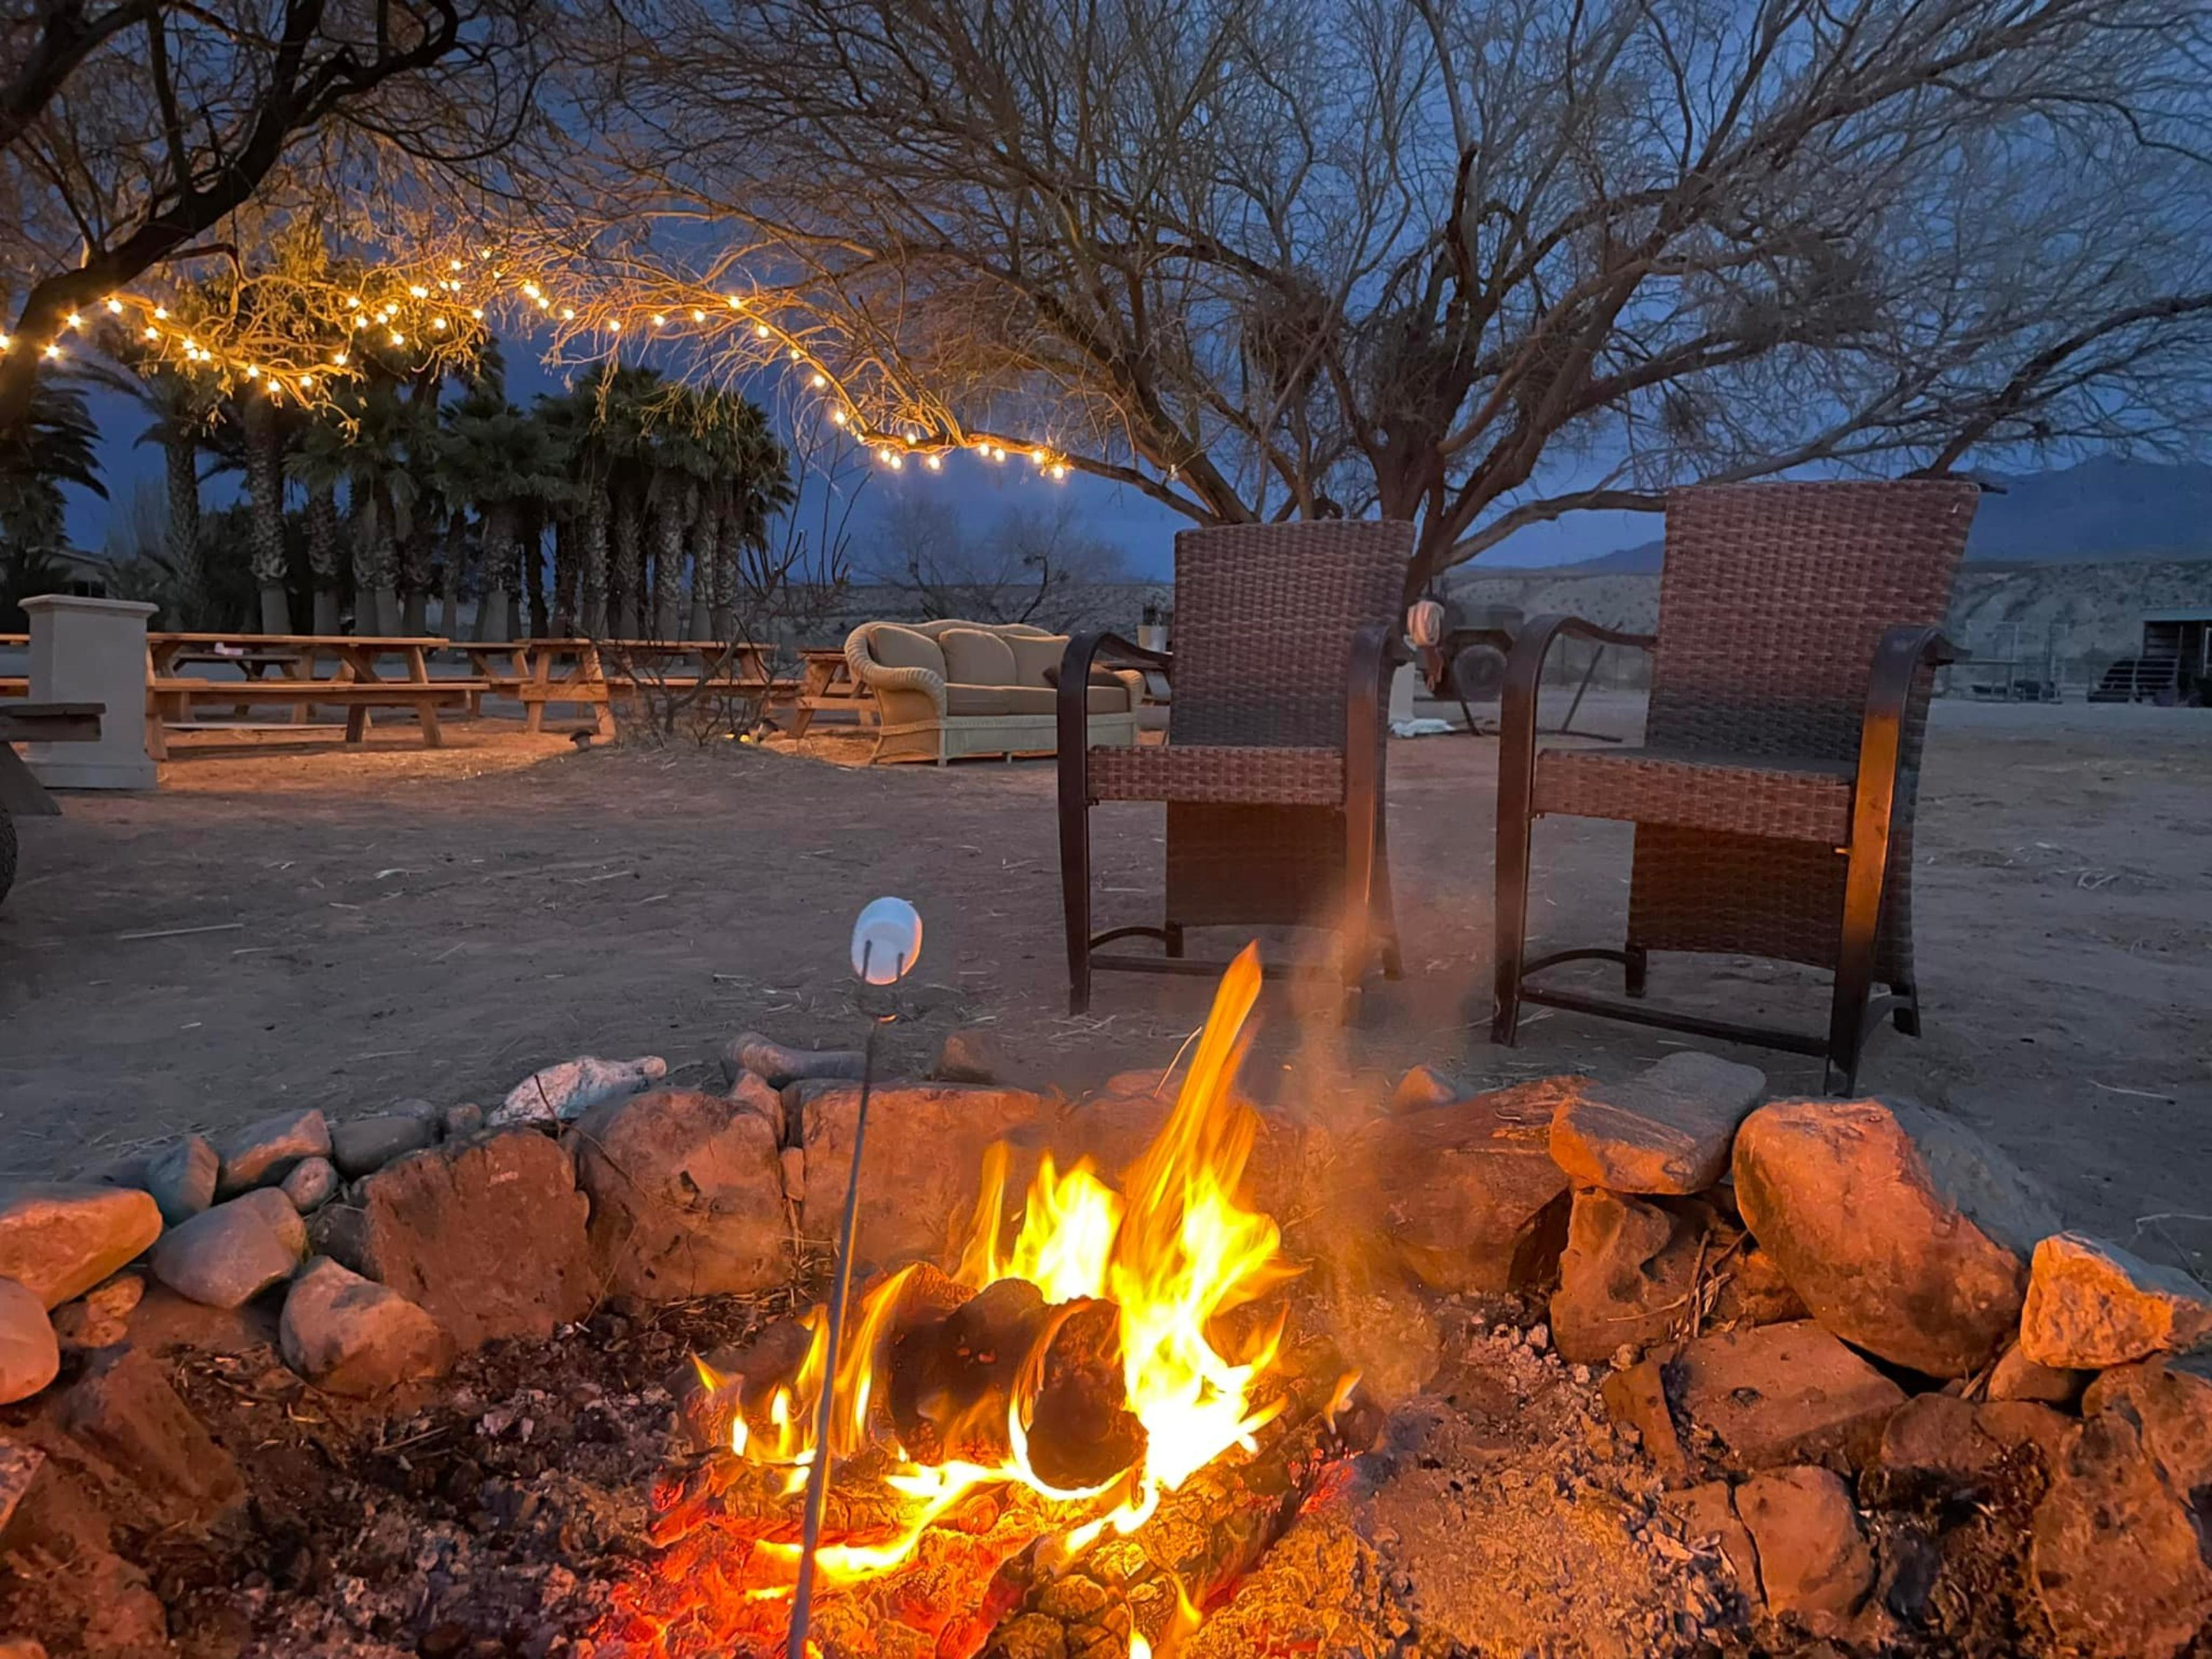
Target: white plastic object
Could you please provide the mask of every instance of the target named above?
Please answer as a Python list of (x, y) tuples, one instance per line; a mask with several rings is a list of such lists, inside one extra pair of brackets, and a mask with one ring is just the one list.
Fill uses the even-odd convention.
[(921, 918), (911, 902), (894, 896), (884, 896), (872, 901), (859, 914), (852, 937), (851, 956), (854, 972), (863, 982), (878, 986), (894, 983), (909, 971), (920, 952), (923, 930)]

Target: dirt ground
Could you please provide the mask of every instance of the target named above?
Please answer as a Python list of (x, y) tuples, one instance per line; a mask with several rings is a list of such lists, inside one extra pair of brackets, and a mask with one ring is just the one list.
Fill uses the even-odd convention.
[[(451, 726), (452, 747), (430, 753), (398, 725), (360, 751), (295, 741), (188, 751), (165, 767), (158, 795), (70, 797), (63, 818), (22, 821), (22, 876), (0, 913), (0, 1170), (82, 1170), (187, 1126), (216, 1129), (306, 1103), (349, 1113), (406, 1097), (493, 1101), (535, 1066), (580, 1053), (665, 1055), (678, 1081), (710, 1074), (720, 1043), (749, 1027), (799, 1043), (851, 1042), (860, 1032), (842, 959), (852, 915), (878, 893), (905, 894), (924, 912), (929, 939), (887, 1054), (918, 1071), (956, 1024), (989, 1024), (1023, 1081), (1080, 1087), (1126, 1066), (1163, 1064), (1205, 1015), (1206, 992), (1194, 981), (1104, 975), (1090, 1017), (1066, 1017), (1051, 769), (1046, 763), (855, 769), (850, 736), (811, 740), (799, 755), (747, 748), (585, 751), (493, 721)], [(2071, 1218), (2159, 1256), (2212, 1267), (2212, 718), (2197, 710), (1939, 704), (1921, 798), (1917, 906), (1927, 1036), (1875, 1037), (1861, 1086), (1918, 1096), (1981, 1127), (2051, 1185)], [(1570, 1070), (1620, 1075), (1682, 1044), (1666, 1034), (1535, 1010), (1514, 1050), (1487, 1042), (1495, 742), (1457, 735), (1395, 743), (1390, 759), (1392, 836), (1408, 979), (1370, 991), (1364, 1024), (1344, 1036), (1279, 991), (1247, 1078), (1257, 1095), (1288, 1104), (1346, 1087), (1380, 1097), (1407, 1064), (1427, 1060), (1470, 1083)], [(1626, 900), (1629, 831), (1578, 822), (1540, 829), (1534, 913), (1546, 941), (1616, 942)], [(1821, 1024), (1825, 995), (1814, 975), (1686, 957), (1654, 961), (1652, 995)], [(1103, 920), (1152, 921), (1162, 821), (1158, 808), (1111, 806), (1094, 819)], [(1782, 1091), (1818, 1088), (1818, 1062), (1746, 1051)], [(1584, 711), (1583, 724), (1632, 733), (1638, 708), (1623, 698)]]

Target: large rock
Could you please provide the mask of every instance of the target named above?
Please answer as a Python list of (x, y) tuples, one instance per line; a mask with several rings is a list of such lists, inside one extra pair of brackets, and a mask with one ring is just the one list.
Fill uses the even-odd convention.
[(1710, 1188), (1728, 1171), (1734, 1133), (1765, 1091), (1767, 1079), (1758, 1069), (1687, 1050), (1674, 1054), (1624, 1083), (1591, 1084), (1561, 1104), (1552, 1123), (1549, 1141), (1552, 1157), (1575, 1182), (1631, 1194), (1687, 1195)]
[(2212, 1332), (2212, 1292), (2179, 1270), (2148, 1262), (2117, 1246), (2070, 1231), (2044, 1238), (2035, 1248), (2021, 1323), (2019, 1348), (2027, 1359), (2056, 1370), (2102, 1370), (2160, 1353), (2186, 1351)]
[(0, 1405), (30, 1397), (52, 1382), (59, 1369), (59, 1347), (55, 1330), (39, 1297), (11, 1279), (0, 1279)]
[(504, 1336), (548, 1336), (556, 1325), (583, 1318), (597, 1301), (597, 1281), (586, 1231), (590, 1201), (576, 1187), (574, 1163), (559, 1145), (532, 1127), (515, 1127), (405, 1157), (360, 1182), (354, 1202), (328, 1206), (317, 1217), (322, 1249), (356, 1271), (390, 1286), (428, 1311), (465, 1350)]
[(353, 1180), (374, 1172), (399, 1156), (432, 1146), (437, 1136), (438, 1119), (410, 1112), (387, 1114), (343, 1121), (331, 1126), (331, 1160), (341, 1175)]
[(2086, 1419), (2052, 1471), (2051, 1485), (2033, 1517), (2028, 1564), (2031, 1582), (2061, 1650), (2096, 1659), (2172, 1659), (2189, 1647), (2212, 1615), (2212, 1562), (2187, 1496), (2170, 1485), (2145, 1445), (2143, 1431), (2126, 1412), (2108, 1409)]
[(339, 1186), (339, 1176), (332, 1161), (325, 1158), (312, 1158), (301, 1160), (284, 1179), (278, 1188), (299, 1213), (307, 1214), (319, 1208), (334, 1196)]
[(2091, 1379), (2090, 1371), (2045, 1366), (2031, 1360), (2016, 1343), (2004, 1351), (1990, 1371), (1984, 1391), (1986, 1398), (1993, 1401), (2035, 1401), (2055, 1405), (2069, 1405), (2080, 1397)]
[(1954, 1395), (1933, 1393), (1912, 1397), (1890, 1416), (1882, 1431), (1879, 1459), (1883, 1472), (1895, 1478), (1952, 1488), (1969, 1487), (1981, 1480), (1999, 1462), (2007, 1447), (1984, 1429), (1975, 1405)]
[(222, 1163), (214, 1198), (219, 1202), (252, 1188), (279, 1183), (303, 1158), (327, 1157), (331, 1150), (330, 1131), (324, 1114), (317, 1109), (273, 1115), (220, 1137), (216, 1143)]
[(1732, 1463), (1746, 1469), (1818, 1460), (1839, 1453), (1863, 1463), (1877, 1446), (1882, 1425), (1905, 1398), (1900, 1388), (1816, 1323), (1802, 1322), (1715, 1333), (1686, 1344), (1670, 1371), (1674, 1399), (1687, 1419), (1712, 1435)]
[(165, 1285), (197, 1302), (216, 1308), (236, 1308), (291, 1275), (307, 1249), (307, 1229), (294, 1205), (281, 1189), (264, 1187), (219, 1205), (167, 1231), (155, 1248), (150, 1264), (155, 1276)]
[(486, 1120), (492, 1127), (530, 1124), (546, 1125), (573, 1121), (594, 1106), (634, 1093), (666, 1076), (667, 1062), (660, 1056), (648, 1055), (623, 1061), (585, 1055), (538, 1070), (515, 1086)]
[(947, 1035), (931, 1072), (932, 1079), (946, 1082), (988, 1085), (1002, 1082), (1009, 1067), (997, 1035), (987, 1028), (971, 1027), (955, 1030)]
[(2154, 1459), (2170, 1486), (2179, 1494), (2189, 1495), (2212, 1486), (2212, 1383), (2201, 1375), (2179, 1369), (2160, 1358), (2107, 1370), (2091, 1385), (2082, 1401), (2085, 1415), (2094, 1417), (2110, 1412), (2122, 1415), (2138, 1428), (2145, 1451)]
[(229, 1453), (218, 1444), (173, 1388), (161, 1365), (135, 1347), (125, 1346), (100, 1353), (62, 1399), (61, 1425), (99, 1457), (130, 1489), (132, 1519), (155, 1526), (197, 1528), (210, 1522), (246, 1495), (246, 1486)]
[(175, 1225), (204, 1211), (213, 1204), (222, 1158), (212, 1142), (203, 1135), (190, 1133), (149, 1158), (142, 1178), (145, 1189), (153, 1195), (166, 1224)]
[(2000, 1153), (1956, 1122), (1908, 1103), (1871, 1100), (1775, 1102), (1751, 1114), (1737, 1133), (1733, 1160), (1737, 1199), (1746, 1222), (1817, 1320), (1833, 1333), (1888, 1361), (1940, 1377), (1961, 1377), (1983, 1368), (2015, 1333), (2027, 1287), (2028, 1253), (2058, 1226), (2055, 1213), (2038, 1188)]
[(787, 1279), (793, 1267), (791, 1228), (784, 1201), (778, 1146), (779, 1122), (742, 1102), (695, 1091), (662, 1090), (602, 1104), (583, 1115), (573, 1140), (579, 1184), (591, 1199), (590, 1237), (611, 1291), (655, 1299), (755, 1291)]
[(154, 1199), (144, 1191), (88, 1183), (21, 1182), (0, 1183), (0, 1275), (22, 1284), (50, 1310), (89, 1289), (150, 1246), (161, 1233), (161, 1214)]
[(1713, 1206), (1697, 1199), (1655, 1203), (1598, 1188), (1577, 1189), (1549, 1318), (1553, 1339), (1564, 1358), (1593, 1364), (1608, 1358), (1621, 1346), (1647, 1347), (1689, 1328), (1694, 1304), (1707, 1328), (1803, 1319), (1806, 1310), (1774, 1268), (1772, 1262)]
[(1752, 1476), (1735, 1493), (1736, 1509), (1756, 1546), (1761, 1588), (1769, 1610), (1776, 1614), (1844, 1616), (1856, 1610), (1875, 1583), (1875, 1562), (1863, 1534), (1849, 1487), (1827, 1468), (1800, 1466)]
[(1441, 1106), (1380, 1118), (1346, 1139), (1337, 1162), (1342, 1213), (1360, 1217), (1374, 1230), (1370, 1243), (1435, 1290), (1455, 1292), (1498, 1293), (1530, 1288), (1549, 1276), (1565, 1244), (1569, 1210), (1568, 1180), (1548, 1153), (1549, 1127), (1559, 1105), (1581, 1093), (1582, 1079), (1543, 1079)]
[(753, 1071), (779, 1090), (796, 1082), (812, 1080), (856, 1081), (863, 1076), (866, 1057), (861, 1050), (806, 1050), (781, 1044), (755, 1032), (744, 1032), (732, 1040), (722, 1048), (721, 1059), (726, 1079), (734, 1082), (744, 1071)]
[(316, 1257), (300, 1271), (288, 1292), (280, 1322), (280, 1344), (287, 1364), (317, 1386), (334, 1394), (366, 1398), (404, 1382), (442, 1376), (455, 1358), (453, 1340), (427, 1311), (389, 1287), (362, 1277), (328, 1257)]
[[(874, 1090), (868, 1121), (854, 1247), (859, 1260), (879, 1266), (908, 1258), (949, 1256), (963, 1240), (975, 1208), (985, 1151), (992, 1142), (1038, 1120), (1043, 1103), (1030, 1091), (1000, 1087), (946, 1085), (899, 1085)], [(794, 1083), (785, 1092), (787, 1120), (801, 1126), (803, 1188), (799, 1198), (805, 1240), (821, 1246), (834, 1242), (849, 1172), (860, 1090), (854, 1084), (818, 1079)]]

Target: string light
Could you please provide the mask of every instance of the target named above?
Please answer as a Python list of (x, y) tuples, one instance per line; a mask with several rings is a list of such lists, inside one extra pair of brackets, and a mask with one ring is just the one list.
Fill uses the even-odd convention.
[(120, 315), (124, 309), (123, 302), (118, 299), (112, 297), (105, 301), (106, 310), (112, 314)]
[[(832, 411), (831, 419), (833, 423), (842, 428), (846, 425), (848, 418), (845, 410), (841, 408)], [(5, 341), (0, 341), (0, 345), (3, 345)]]
[(822, 373), (817, 371), (811, 375), (810, 384), (814, 389), (821, 389), (828, 385), (827, 377)]
[(59, 359), (62, 355), (61, 349), (58, 343), (49, 343), (43, 349), (43, 356), (51, 360)]
[(941, 471), (943, 464), (941, 456), (933, 452), (925, 458), (925, 464), (931, 471)]
[(64, 325), (67, 329), (75, 330), (80, 328), (82, 324), (82, 319), (80, 313), (72, 311), (65, 317)]

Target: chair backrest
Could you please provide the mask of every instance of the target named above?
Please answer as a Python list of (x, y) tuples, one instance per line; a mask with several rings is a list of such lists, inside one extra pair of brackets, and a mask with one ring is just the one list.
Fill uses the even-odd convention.
[(1882, 633), (1892, 625), (1941, 625), (1980, 492), (1970, 480), (1826, 482), (1697, 486), (1668, 495), (1658, 631), (1646, 728), (1647, 745), (1669, 750), (1849, 762), (1856, 759), (1873, 654)]
[(1355, 632), (1368, 623), (1395, 624), (1401, 609), (1406, 570), (1414, 546), (1414, 527), (1404, 522), (1321, 520), (1185, 531), (1176, 536), (1174, 665), (1169, 737), (1175, 744), (1340, 748), (1345, 741), (1350, 649)]

